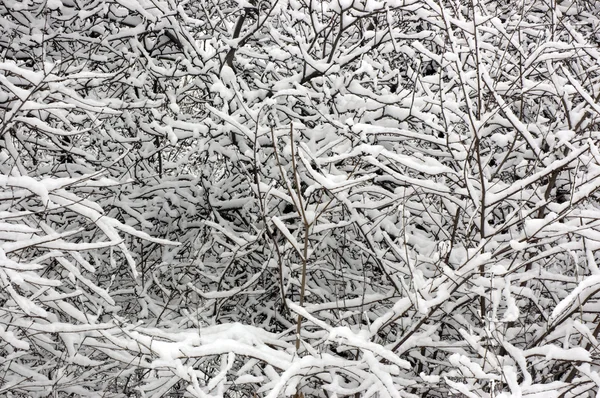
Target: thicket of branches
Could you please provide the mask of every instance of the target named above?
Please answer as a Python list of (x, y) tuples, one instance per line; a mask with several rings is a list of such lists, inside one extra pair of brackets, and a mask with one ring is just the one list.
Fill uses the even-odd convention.
[(225, 396), (406, 397), (595, 396), (599, 388), (600, 202), (600, 2), (379, 0), (304, 1), (4, 0), (0, 8), (0, 396), (112, 397)]

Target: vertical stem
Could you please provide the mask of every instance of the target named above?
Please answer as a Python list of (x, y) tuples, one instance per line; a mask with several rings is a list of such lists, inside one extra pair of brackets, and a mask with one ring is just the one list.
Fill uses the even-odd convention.
[[(476, 159), (481, 188), (480, 208), (481, 213), (479, 229), (482, 242), (486, 237), (486, 215), (487, 211), (486, 204), (486, 181), (483, 168), (481, 152), (481, 144), (479, 134), (479, 123), (475, 124), (472, 119), (471, 112), (469, 112), (472, 127), (475, 138), (474, 142), (476, 154)], [(479, 53), (477, 25), (476, 18), (476, 5), (474, 0), (471, 0), (472, 15), (473, 21), (473, 33), (475, 66), (477, 77), (477, 107), (475, 117), (480, 122), (483, 109), (481, 79)], [(481, 325), (485, 326), (486, 297), (480, 296)], [(482, 276), (485, 272), (485, 264), (479, 265), (479, 271)]]
[[(306, 215), (302, 199), (302, 194), (298, 174), (297, 165), (295, 157), (294, 144), (293, 125), (290, 123), (290, 143), (292, 166), (294, 178), (294, 182), (298, 199), (298, 207), (297, 211), (302, 220), (304, 228), (304, 238), (302, 259), (302, 267), (299, 305), (303, 308), (305, 295), (306, 283), (307, 264), (308, 252), (309, 224)], [(299, 314), (297, 319), (296, 336), (296, 351), (298, 351), (300, 347), (300, 335), (303, 317)]]

